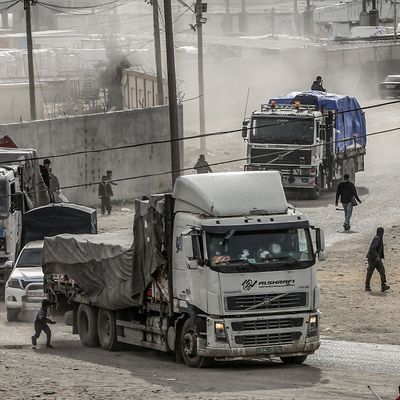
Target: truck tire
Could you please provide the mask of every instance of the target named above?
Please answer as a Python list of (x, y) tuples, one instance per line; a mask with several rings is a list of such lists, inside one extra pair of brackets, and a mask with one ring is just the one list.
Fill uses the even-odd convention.
[(180, 332), (179, 351), (185, 364), (190, 367), (197, 368), (206, 368), (212, 364), (212, 359), (201, 356), (197, 354), (197, 336), (193, 319), (189, 317), (184, 323)]
[(97, 328), (99, 341), (101, 348), (109, 351), (113, 351), (120, 350), (122, 346), (117, 340), (118, 333), (117, 328), (116, 321), (115, 312), (108, 310), (103, 309), (99, 309), (97, 323)]
[(14, 322), (18, 321), (18, 316), (20, 312), (19, 310), (9, 309), (7, 309), (7, 321), (10, 322)]
[(281, 357), (280, 357), (283, 363), (286, 364), (290, 365), (301, 364), (307, 359), (307, 355), (303, 355), (304, 356)]
[(320, 196), (320, 192), (321, 192), (319, 184), (316, 184), (318, 185), (314, 188), (309, 190), (309, 198), (312, 200), (318, 200)]
[(77, 316), (77, 322), (79, 333), (80, 340), (83, 345), (87, 347), (97, 347), (99, 344), (99, 340), (97, 330), (97, 324), (98, 312), (96, 308), (85, 304), (80, 304), (78, 309)]

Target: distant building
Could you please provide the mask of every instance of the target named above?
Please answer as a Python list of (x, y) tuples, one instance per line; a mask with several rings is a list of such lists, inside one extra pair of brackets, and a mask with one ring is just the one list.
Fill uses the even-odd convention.
[[(133, 68), (123, 69), (121, 82), (123, 97), (123, 109), (138, 109), (156, 106), (158, 103), (157, 80), (156, 76), (151, 74), (146, 73)], [(167, 80), (163, 78), (164, 104), (168, 104), (168, 87)]]
[[(29, 83), (0, 83), (0, 104), (2, 105), (0, 108), (0, 123), (5, 123), (30, 121), (30, 108), (29, 87)], [(37, 119), (44, 119), (44, 100), (40, 89), (40, 85), (35, 85), (36, 89), (36, 101)]]

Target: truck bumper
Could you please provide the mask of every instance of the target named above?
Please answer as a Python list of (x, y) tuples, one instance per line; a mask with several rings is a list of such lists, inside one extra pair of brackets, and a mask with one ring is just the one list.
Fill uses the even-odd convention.
[(305, 355), (313, 354), (320, 346), (319, 337), (314, 341), (308, 342), (304, 344), (296, 344), (261, 347), (239, 348), (227, 348), (229, 349), (214, 348), (207, 346), (203, 349), (201, 349), (201, 343), (198, 348), (199, 348), (198, 352), (201, 356), (216, 358), (251, 358), (260, 357), (264, 358), (281, 357), (287, 357)]
[(277, 315), (269, 315), (220, 319), (207, 317), (207, 338), (198, 338), (197, 348), (200, 355), (215, 358), (245, 358), (258, 357), (262, 358), (285, 357), (308, 355), (313, 353), (320, 347), (319, 332), (319, 311), (304, 313)]
[(266, 170), (276, 170), (280, 172), (282, 177), (282, 184), (285, 189), (314, 189), (316, 186), (316, 176), (314, 175), (311, 176), (309, 172), (312, 167), (308, 167), (304, 170), (305, 169), (297, 167), (279, 166), (270, 166), (272, 165), (266, 166), (249, 164), (244, 167), (245, 171)]

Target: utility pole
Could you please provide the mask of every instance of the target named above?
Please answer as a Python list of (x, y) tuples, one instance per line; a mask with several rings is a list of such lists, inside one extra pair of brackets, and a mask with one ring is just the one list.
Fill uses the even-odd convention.
[[(198, 77), (199, 99), (199, 109), (200, 129), (200, 133), (202, 136), (205, 132), (205, 111), (204, 88), (204, 75), (203, 52), (203, 39), (202, 26), (204, 22), (203, 13), (203, 7), (202, 0), (196, 0), (195, 10), (196, 14), (197, 43), (198, 53)], [(206, 154), (206, 141), (205, 137), (200, 137), (200, 150), (201, 154)]]
[(37, 4), (35, 0), (24, 0), (24, 8), (26, 16), (26, 29), (27, 47), (28, 63), (29, 85), (30, 104), (30, 108), (31, 120), (36, 120), (36, 109), (35, 86), (34, 78), (33, 55), (32, 32), (31, 19), (31, 1), (33, 5)]
[(162, 72), (161, 51), (160, 38), (159, 15), (159, 9), (158, 0), (152, 0), (153, 14), (154, 35), (155, 49), (156, 72), (157, 76), (157, 105), (164, 105), (163, 77)]
[(172, 185), (180, 174), (180, 158), (179, 143), (177, 140), (179, 139), (178, 122), (178, 110), (177, 103), (176, 82), (175, 67), (174, 50), (173, 27), (172, 17), (171, 0), (164, 0), (165, 31), (166, 41), (167, 68), (168, 72), (168, 88), (169, 104), (170, 126), (171, 148), (171, 158), (172, 180)]

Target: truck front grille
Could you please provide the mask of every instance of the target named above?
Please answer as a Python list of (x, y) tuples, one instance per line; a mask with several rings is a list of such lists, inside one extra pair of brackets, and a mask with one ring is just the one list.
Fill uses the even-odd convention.
[(22, 287), (25, 289), (28, 285), (32, 285), (29, 288), (29, 290), (42, 290), (43, 288), (43, 281), (33, 281), (21, 280)]
[(253, 164), (265, 164), (271, 162), (270, 166), (271, 165), (292, 165), (296, 166), (305, 165), (311, 165), (311, 150), (296, 150), (289, 152), (291, 150), (267, 149), (251, 148), (251, 158), (250, 162)]
[(260, 320), (242, 321), (236, 321), (231, 323), (232, 329), (234, 331), (247, 331), (256, 330), (279, 329), (286, 328), (301, 327), (303, 324), (303, 318), (281, 318), (277, 319)]
[(301, 336), (301, 332), (285, 332), (283, 333), (278, 333), (258, 335), (251, 335), (235, 336), (235, 340), (236, 344), (239, 344), (245, 346), (255, 346), (278, 345), (290, 344), (299, 340)]
[[(275, 293), (273, 294), (262, 294), (252, 295), (234, 296), (230, 296), (226, 297), (226, 309), (229, 311), (240, 311), (248, 309), (250, 307), (260, 304), (267, 299), (272, 299), (282, 293)], [(307, 292), (293, 292), (286, 295), (274, 301), (269, 304), (263, 304), (252, 310), (262, 310), (281, 309), (298, 307), (307, 306)]]

